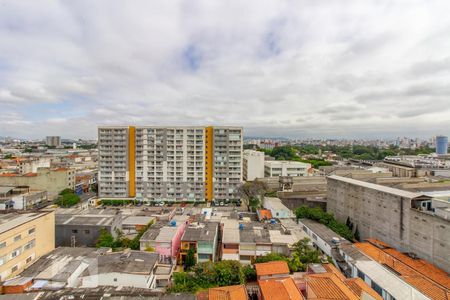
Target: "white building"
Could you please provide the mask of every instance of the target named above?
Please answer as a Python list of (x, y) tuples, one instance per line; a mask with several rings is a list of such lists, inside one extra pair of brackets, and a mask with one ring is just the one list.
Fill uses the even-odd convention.
[(288, 176), (293, 177), (304, 176), (308, 176), (308, 172), (311, 168), (311, 164), (301, 162), (293, 161), (280, 161), (276, 160), (274, 161), (264, 161), (264, 167), (265, 177), (269, 177)]
[(243, 179), (246, 181), (252, 181), (258, 178), (264, 178), (264, 171), (265, 153), (260, 151), (250, 150), (244, 150), (243, 155)]
[(273, 197), (264, 197), (263, 206), (266, 209), (270, 210), (273, 217), (274, 218), (282, 219), (285, 218), (294, 218), (295, 216), (293, 212), (289, 208), (285, 206), (279, 198)]

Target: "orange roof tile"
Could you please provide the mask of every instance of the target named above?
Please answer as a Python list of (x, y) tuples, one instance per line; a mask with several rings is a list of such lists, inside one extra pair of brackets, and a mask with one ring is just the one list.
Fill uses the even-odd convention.
[(336, 275), (337, 275), (340, 280), (345, 280), (346, 278), (334, 265), (330, 263), (325, 263), (327, 264), (322, 264), (322, 265), (325, 269), (327, 272), (332, 273)]
[(392, 248), (385, 244), (382, 245), (383, 250), (375, 245), (381, 245), (375, 240), (370, 240), (370, 242), (356, 243), (354, 245), (364, 253), (381, 264), (383, 264), (397, 272), (402, 279), (424, 294), (434, 299), (450, 300), (450, 279), (448, 274), (444, 271), (438, 268), (426, 261), (421, 259), (413, 259), (402, 253)]
[(334, 273), (323, 273), (321, 274), (314, 274), (306, 275), (305, 277), (307, 285), (307, 299), (328, 299), (351, 300), (358, 300), (359, 296), (348, 286)]
[(289, 277), (287, 278), (279, 279), (259, 280), (258, 282), (261, 292), (261, 294), (264, 300), (300, 300), (304, 299), (300, 292), (297, 288), (293, 279)]
[(371, 296), (376, 300), (382, 300), (383, 298), (376, 292), (371, 288), (360, 278), (351, 278), (349, 279), (345, 279), (344, 282), (351, 290), (361, 298), (362, 294), (363, 291), (370, 295)]
[(260, 209), (259, 212), (259, 218), (262, 219), (266, 218), (268, 219), (272, 219), (272, 215), (270, 210), (264, 209)]
[(284, 261), (270, 261), (272, 262), (260, 263), (255, 264), (255, 266), (256, 272), (258, 276), (272, 275), (281, 274), (289, 274), (289, 268), (286, 262)]
[(237, 285), (233, 286), (227, 286), (214, 288), (210, 288), (208, 292), (209, 300), (248, 300), (248, 297), (246, 289), (244, 285)]

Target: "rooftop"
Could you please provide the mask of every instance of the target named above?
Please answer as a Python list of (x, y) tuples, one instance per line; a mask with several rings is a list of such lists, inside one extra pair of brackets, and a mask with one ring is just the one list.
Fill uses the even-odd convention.
[[(155, 265), (158, 260), (159, 254), (155, 253), (151, 253), (143, 251), (139, 251), (129, 250), (129, 251), (110, 253), (105, 254), (98, 257), (98, 274), (111, 273), (115, 272), (119, 273), (140, 274), (151, 274)], [(92, 270), (86, 274), (92, 274)], [(88, 271), (86, 269), (85, 273)]]
[(411, 199), (422, 196), (421, 194), (406, 191), (381, 185), (376, 184), (344, 177), (339, 176), (335, 175), (332, 175), (327, 177), (327, 178), (335, 180), (340, 181), (359, 186), (367, 188), (386, 193), (394, 195), (401, 197), (409, 198)]
[(284, 261), (271, 261), (273, 262), (259, 263), (255, 264), (255, 268), (256, 270), (257, 276), (276, 275), (285, 274), (289, 274), (289, 268), (286, 262)]
[(349, 243), (346, 239), (342, 237), (338, 234), (333, 231), (326, 226), (325, 225), (313, 220), (307, 219), (300, 219), (298, 224), (303, 224), (323, 240), (330, 244), (332, 244), (333, 239), (338, 238), (340, 242), (340, 244)]
[(48, 211), (44, 212), (40, 211), (42, 212), (30, 213), (21, 214), (19, 213), (15, 213), (1, 214), (0, 217), (0, 234), (1, 234), (21, 225), (39, 218), (50, 213), (52, 213), (52, 211)]
[(450, 279), (449, 274), (426, 261), (421, 259), (414, 259), (392, 248), (385, 244), (373, 239), (367, 241), (369, 242), (356, 243), (355, 246), (367, 255), (379, 263), (396, 272), (400, 278), (424, 294), (434, 299), (439, 299), (446, 300), (450, 299)]
[(235, 285), (233, 286), (226, 286), (222, 287), (210, 288), (208, 292), (209, 300), (246, 300), (248, 299), (247, 292), (245, 286), (246, 285)]
[(185, 232), (181, 240), (184, 241), (214, 241), (217, 235), (218, 225), (218, 223), (214, 222), (206, 222), (208, 223), (192, 224), (186, 228)]
[(301, 294), (297, 288), (293, 279), (289, 277), (281, 279), (259, 280), (258, 283), (261, 289), (261, 293), (265, 299), (276, 300), (302, 300), (303, 298)]

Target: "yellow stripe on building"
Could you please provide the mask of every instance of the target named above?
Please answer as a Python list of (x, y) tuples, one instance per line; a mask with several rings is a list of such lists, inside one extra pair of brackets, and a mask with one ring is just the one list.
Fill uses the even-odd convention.
[(205, 128), (205, 137), (206, 135), (205, 144), (205, 197), (207, 201), (212, 201), (214, 193), (213, 192), (213, 146), (214, 148), (213, 139), (213, 128), (214, 127), (210, 126)]
[(128, 151), (128, 160), (129, 182), (129, 197), (136, 197), (135, 178), (135, 142), (136, 138), (135, 134), (136, 130), (134, 126), (129, 126)]

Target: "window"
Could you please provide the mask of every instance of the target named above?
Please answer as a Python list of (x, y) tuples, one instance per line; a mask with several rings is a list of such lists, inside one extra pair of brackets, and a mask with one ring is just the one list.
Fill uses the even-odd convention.
[(0, 249), (6, 247), (6, 242), (1, 242), (0, 245)]
[(372, 281), (371, 285), (372, 289), (376, 291), (379, 295), (382, 295), (382, 289), (378, 284), (373, 281)]
[(90, 230), (84, 230), (85, 235), (86, 234), (90, 234)]
[(316, 234), (312, 234), (313, 239), (316, 240), (317, 240), (317, 235)]
[(19, 248), (15, 249), (11, 254), (11, 257), (14, 258), (19, 255), (20, 255), (21, 251), (21, 248)]
[(114, 278), (114, 282), (117, 282), (117, 278)]
[(76, 234), (77, 232), (78, 234), (78, 230), (74, 229), (73, 228), (72, 233)]
[(35, 232), (35, 228), (31, 228), (33, 229), (29, 229), (28, 232), (29, 235), (33, 234)]
[(16, 272), (18, 270), (18, 266), (16, 264), (11, 270), (12, 273)]
[(21, 235), (20, 234), (14, 237), (14, 242), (16, 242), (20, 240), (21, 240)]
[(31, 256), (27, 258), (26, 261), (27, 265), (30, 261), (31, 263), (32, 258)]
[(365, 274), (359, 270), (358, 270), (357, 274), (359, 278), (362, 278), (360, 279), (365, 280)]

